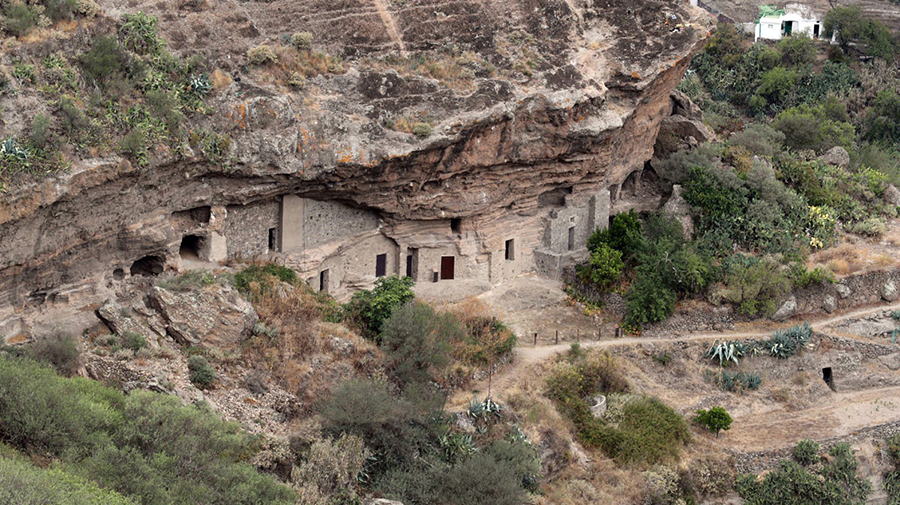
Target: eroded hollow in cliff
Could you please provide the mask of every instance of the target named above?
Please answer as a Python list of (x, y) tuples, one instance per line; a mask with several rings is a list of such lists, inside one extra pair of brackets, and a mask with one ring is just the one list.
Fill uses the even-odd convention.
[(191, 259), (196, 260), (200, 259), (201, 252), (204, 242), (204, 238), (197, 235), (187, 235), (183, 237), (180, 247), (179, 252), (182, 259)]
[(133, 263), (130, 269), (130, 274), (133, 276), (137, 275), (146, 276), (155, 276), (160, 274), (163, 272), (165, 265), (165, 259), (161, 256), (155, 255), (151, 255), (139, 259)]

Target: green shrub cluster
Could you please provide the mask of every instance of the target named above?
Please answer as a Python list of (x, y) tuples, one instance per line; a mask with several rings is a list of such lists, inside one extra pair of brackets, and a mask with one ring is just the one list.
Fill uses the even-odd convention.
[(216, 379), (216, 375), (214, 370), (209, 364), (206, 358), (201, 355), (191, 355), (188, 360), (189, 378), (192, 384), (201, 389), (206, 389), (210, 388)]
[(830, 459), (821, 465), (811, 465), (805, 468), (792, 461), (783, 460), (778, 468), (761, 479), (754, 475), (740, 475), (736, 481), (736, 490), (748, 505), (777, 505), (789, 503), (810, 503), (836, 505), (864, 505), (871, 490), (871, 485), (868, 480), (859, 478), (856, 474), (858, 463), (849, 444), (843, 443), (831, 447), (829, 451)]
[(900, 501), (900, 434), (889, 437), (885, 442), (889, 459), (889, 470), (882, 475), (884, 488), (888, 495), (889, 505), (897, 505)]
[(819, 461), (819, 451), (820, 447), (818, 443), (810, 439), (805, 439), (796, 443), (792, 453), (795, 460), (803, 466), (809, 466)]
[[(60, 461), (59, 470), (145, 504), (200, 503), (222, 504), (293, 503), (297, 500), (292, 491), (244, 462), (255, 453), (252, 437), (240, 431), (236, 424), (224, 422), (207, 410), (196, 407), (184, 407), (178, 398), (138, 390), (126, 395), (84, 378), (63, 379), (50, 370), (29, 360), (0, 355), (0, 437), (17, 449), (56, 458)], [(93, 492), (90, 486), (73, 482), (73, 491)], [(0, 486), (0, 497), (7, 487)]]
[(601, 448), (608, 456), (625, 465), (655, 464), (676, 458), (681, 448), (690, 438), (686, 423), (682, 417), (658, 399), (638, 396), (615, 408), (610, 401), (606, 417), (599, 419), (592, 414), (588, 400), (596, 394), (608, 394), (627, 391), (628, 385), (611, 356), (605, 353), (585, 356), (572, 354), (570, 361), (560, 362), (547, 379), (547, 396), (554, 401), (559, 411), (574, 424), (579, 439), (588, 446)]
[[(282, 282), (294, 285), (297, 281), (296, 273), (291, 268), (273, 264), (268, 264), (264, 265), (250, 265), (234, 275), (235, 286), (239, 291), (245, 294), (249, 294), (255, 284), (264, 292), (275, 288), (279, 282)], [(185, 279), (185, 283), (193, 284), (196, 279), (192, 276)], [(206, 285), (207, 281), (201, 274), (201, 278), (196, 280), (202, 285)], [(175, 287), (179, 286), (176, 282)]]
[(533, 446), (515, 429), (503, 436), (499, 426), (493, 427), (494, 417), (477, 418), (480, 428), (474, 435), (467, 435), (458, 431), (440, 411), (442, 399), (425, 388), (408, 386), (399, 393), (387, 384), (370, 381), (350, 381), (339, 386), (323, 404), (321, 412), (325, 429), (332, 434), (349, 433), (360, 437), (373, 452), (362, 472), (366, 486), (383, 496), (411, 504), (447, 503), (461, 505), (483, 501), (513, 505), (526, 502), (529, 491), (536, 491), (541, 463)]
[(97, 483), (75, 474), (57, 468), (43, 469), (33, 466), (24, 458), (8, 458), (0, 457), (0, 503), (27, 505), (47, 504), (62, 505), (133, 505), (137, 502), (111, 490), (102, 489)]
[(350, 301), (343, 308), (344, 318), (357, 326), (366, 337), (380, 342), (383, 323), (389, 318), (393, 311), (411, 301), (415, 296), (411, 289), (414, 284), (413, 280), (408, 277), (389, 276), (377, 279), (373, 290), (364, 290), (354, 293)]
[(743, 372), (739, 372), (733, 373), (726, 370), (722, 370), (716, 373), (708, 372), (706, 377), (724, 391), (739, 393), (748, 390), (757, 390), (761, 387), (762, 379), (758, 374)]

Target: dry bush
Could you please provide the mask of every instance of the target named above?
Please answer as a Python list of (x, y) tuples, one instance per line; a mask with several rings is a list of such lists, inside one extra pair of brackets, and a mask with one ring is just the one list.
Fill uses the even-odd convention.
[(836, 275), (842, 276), (858, 272), (864, 269), (866, 265), (866, 255), (864, 250), (849, 243), (845, 242), (838, 246), (818, 252), (811, 256), (809, 260), (810, 265), (824, 264)]
[(771, 391), (772, 398), (776, 401), (780, 403), (789, 403), (792, 398), (792, 394), (789, 388), (778, 388)]
[(312, 444), (302, 462), (291, 471), (291, 480), (298, 489), (301, 503), (313, 505), (328, 505), (334, 495), (345, 490), (350, 491), (351, 496), (355, 496), (355, 492), (351, 491), (358, 475), (369, 455), (362, 441), (358, 436), (344, 434), (337, 440), (321, 440)]
[(707, 457), (693, 460), (688, 467), (687, 474), (690, 485), (695, 492), (702, 497), (723, 496), (732, 490), (735, 477), (734, 467), (733, 463), (720, 458)]
[(373, 344), (363, 339), (342, 325), (323, 321), (323, 305), (308, 288), (299, 283), (295, 286), (285, 283), (279, 283), (273, 278), (264, 282), (268, 287), (253, 281), (250, 285), (250, 297), (262, 324), (257, 327), (256, 334), (244, 344), (243, 355), (254, 367), (269, 371), (282, 387), (298, 396), (307, 406), (324, 394), (336, 383), (360, 373), (370, 373), (379, 362), (374, 357), (377, 351)]

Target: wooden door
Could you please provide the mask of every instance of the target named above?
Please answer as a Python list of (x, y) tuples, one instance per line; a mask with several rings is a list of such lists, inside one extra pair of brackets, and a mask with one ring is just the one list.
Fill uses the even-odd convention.
[(441, 280), (453, 280), (455, 273), (455, 256), (442, 256), (441, 259)]

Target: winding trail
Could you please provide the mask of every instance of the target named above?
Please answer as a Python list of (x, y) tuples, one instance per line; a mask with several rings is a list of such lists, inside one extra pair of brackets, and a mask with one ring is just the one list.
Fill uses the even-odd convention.
[(373, 0), (376, 9), (390, 37), (396, 45), (403, 57), (407, 57), (407, 53), (404, 41), (403, 41), (401, 32), (392, 13), (387, 8), (384, 3), (384, 0)]
[[(758, 450), (782, 447), (793, 443), (804, 434), (811, 438), (820, 438), (826, 434), (821, 431), (822, 420), (830, 421), (831, 435), (846, 434), (863, 427), (900, 420), (900, 386), (885, 388), (839, 393), (830, 396), (827, 403), (785, 415), (781, 410), (762, 415), (757, 414), (734, 418), (736, 426), (740, 422), (742, 432), (755, 435), (728, 441), (729, 436), (720, 438), (724, 445), (734, 445), (737, 450)], [(492, 378), (491, 394), (502, 398), (529, 369), (570, 349), (571, 343), (555, 345), (520, 347), (514, 349), (515, 358), (509, 365)], [(582, 348), (608, 348), (652, 343), (656, 344), (692, 341), (732, 340), (737, 339), (767, 337), (772, 334), (772, 329), (763, 331), (695, 333), (671, 338), (643, 337), (581, 342)], [(814, 330), (821, 331), (841, 322), (888, 310), (900, 309), (900, 302), (867, 307), (809, 321)], [(481, 380), (466, 391), (455, 394), (447, 404), (453, 407), (463, 409), (472, 391), (487, 392), (488, 380)], [(759, 436), (760, 432), (768, 434), (764, 437)]]

